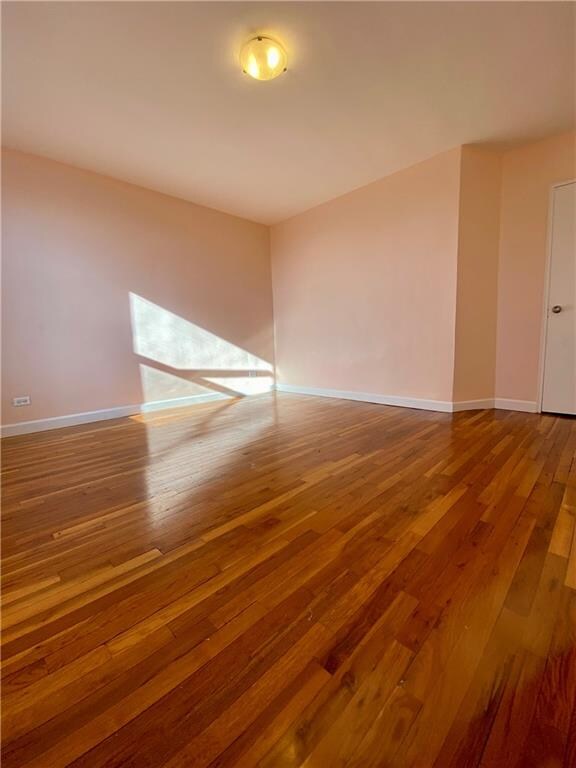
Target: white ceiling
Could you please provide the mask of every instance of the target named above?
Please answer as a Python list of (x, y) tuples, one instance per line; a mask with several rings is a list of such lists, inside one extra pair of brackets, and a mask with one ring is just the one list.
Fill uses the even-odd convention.
[[(3, 144), (117, 177), (258, 221), (272, 223), (459, 144), (475, 142), (508, 142), (542, 137), (574, 126), (574, 3), (493, 3), (223, 2), (33, 3), (3, 2)], [(259, 83), (242, 74), (236, 60), (241, 43), (259, 31), (279, 38), (289, 50), (289, 71), (277, 80)]]

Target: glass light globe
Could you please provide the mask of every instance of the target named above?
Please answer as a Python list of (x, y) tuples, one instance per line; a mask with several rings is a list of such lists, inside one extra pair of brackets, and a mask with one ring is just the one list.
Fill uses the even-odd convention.
[(285, 49), (277, 42), (270, 38), (259, 36), (245, 43), (241, 51), (240, 60), (243, 71), (257, 80), (270, 80), (280, 75), (287, 67), (287, 57)]

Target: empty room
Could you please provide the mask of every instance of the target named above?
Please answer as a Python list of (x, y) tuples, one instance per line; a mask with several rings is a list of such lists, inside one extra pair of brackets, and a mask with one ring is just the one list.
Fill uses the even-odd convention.
[(576, 2), (92, 2), (14, 2), (2, 2), (1, 759), (9, 768), (576, 768)]

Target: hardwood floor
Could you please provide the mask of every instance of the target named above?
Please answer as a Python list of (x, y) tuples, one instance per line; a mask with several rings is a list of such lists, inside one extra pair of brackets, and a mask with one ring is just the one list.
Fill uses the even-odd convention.
[(361, 766), (439, 768), (576, 766), (576, 420), (500, 411), (441, 414), (288, 394), (219, 403), (8, 439), (3, 442), (3, 766), (115, 766), (263, 766), (267, 768)]

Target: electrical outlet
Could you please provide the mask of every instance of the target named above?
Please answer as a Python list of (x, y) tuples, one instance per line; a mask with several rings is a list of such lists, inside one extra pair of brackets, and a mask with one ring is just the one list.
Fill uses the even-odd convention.
[(23, 406), (27, 406), (31, 404), (31, 397), (29, 396), (21, 396), (17, 397), (12, 398), (12, 405), (18, 407)]

